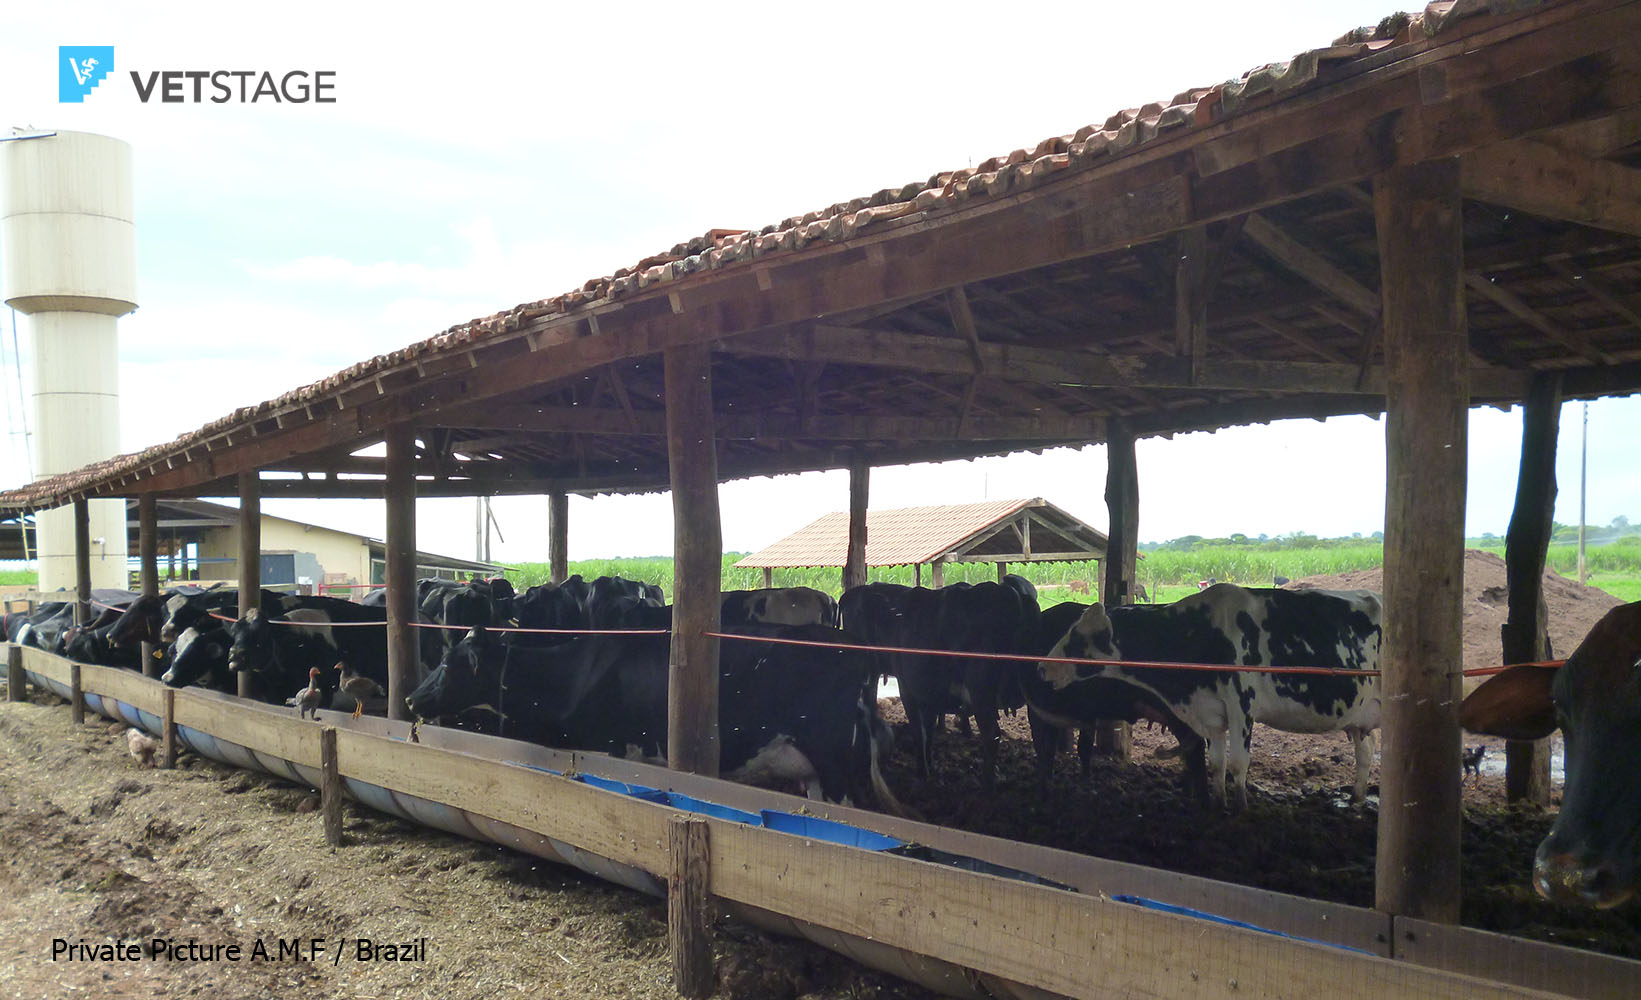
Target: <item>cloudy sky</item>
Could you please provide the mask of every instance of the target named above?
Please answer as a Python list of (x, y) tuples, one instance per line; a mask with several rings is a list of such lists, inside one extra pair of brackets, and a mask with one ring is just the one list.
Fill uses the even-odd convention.
[[(1149, 4), (917, 5), (880, 2), (815, 4), (401, 5), (388, 15), (335, 2), (12, 5), (0, 36), (0, 125), (92, 131), (120, 137), (135, 149), (140, 310), (121, 321), (122, 450), (136, 450), (478, 315), (564, 291), (712, 228), (747, 228), (980, 160), (1317, 46), (1395, 9), (1379, 0)], [(1243, 533), (1367, 534), (1384, 526), (1383, 421), (1338, 417), (1140, 442), (1141, 539)], [(1103, 448), (873, 472), (874, 508), (1041, 495), (1103, 528)], [(142, 104), (127, 73), (166, 70), (335, 71), (335, 104)], [(728, 483), (721, 491), (726, 548), (755, 549), (848, 502), (844, 475), (832, 473)], [(1641, 398), (1591, 405), (1589, 520), (1641, 515), (1641, 469), (1630, 458), (1641, 422)], [(671, 552), (670, 508), (665, 497), (572, 500), (571, 558)], [(1470, 532), (1504, 532), (1513, 498), (1520, 415), (1479, 410), (1471, 418)], [(12, 314), (0, 309), (5, 427), (0, 487), (27, 480)], [(116, 71), (81, 104), (57, 103), (58, 45), (114, 45)], [(501, 559), (545, 559), (545, 499), (498, 499)], [(471, 501), (423, 501), (420, 547), (465, 556), (474, 548)], [(379, 503), (270, 501), (271, 512), (380, 536)], [(1577, 521), (1578, 406), (1563, 413), (1558, 521)], [(18, 316), (17, 329), (27, 379), (28, 321)]]

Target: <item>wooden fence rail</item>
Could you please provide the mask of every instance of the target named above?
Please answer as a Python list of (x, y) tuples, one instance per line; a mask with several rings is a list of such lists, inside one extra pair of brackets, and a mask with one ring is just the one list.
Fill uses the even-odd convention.
[[(922, 844), (1034, 872), (1076, 887), (1077, 892), (707, 817), (707, 892), (734, 912), (773, 914), (815, 938), (855, 941), (848, 954), (898, 953), (899, 959), (873, 963), (914, 969), (931, 960), (957, 967), (955, 992), (972, 977), (999, 995), (1227, 997), (1327, 995), (1331, 998), (1634, 997), (1641, 963), (1461, 928), (1394, 919), (1388, 915), (984, 837), (841, 807), (808, 810)], [(463, 812), (471, 829), (486, 830), (497, 822), (637, 870), (665, 884), (675, 863), (670, 830), (679, 809), (600, 789), (546, 769), (600, 771), (607, 777), (673, 789), (739, 809), (783, 807), (800, 799), (597, 756), (580, 755), (423, 727), (420, 744), (407, 741), (408, 725), (326, 712), (323, 725), (299, 719), (293, 711), (184, 688), (170, 694), (176, 726), (238, 744), (252, 763), (290, 774), (283, 761), (311, 771), (316, 786), (323, 767), (322, 734), (332, 729), (339, 778)], [(107, 697), (160, 719), (167, 706), (164, 685), (131, 671), (84, 665), (79, 680), (94, 710)], [(1110, 896), (1136, 890), (1156, 898), (1359, 948), (1351, 950), (1116, 902)], [(27, 648), (21, 657), (25, 670), (63, 686), (71, 677), (68, 660)]]

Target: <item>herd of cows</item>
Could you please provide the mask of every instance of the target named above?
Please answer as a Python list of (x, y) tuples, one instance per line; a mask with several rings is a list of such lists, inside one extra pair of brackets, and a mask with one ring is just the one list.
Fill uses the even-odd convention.
[[(897, 678), (919, 776), (926, 779), (942, 723), (950, 713), (979, 727), (983, 781), (995, 778), (1000, 711), (1027, 708), (1040, 779), (1046, 781), (1069, 730), (1105, 720), (1158, 721), (1179, 739), (1189, 789), (1200, 801), (1219, 800), (1243, 808), (1254, 721), (1294, 732), (1346, 731), (1356, 746), (1355, 796), (1366, 791), (1379, 719), (1380, 601), (1372, 592), (1244, 588), (1219, 582), (1173, 604), (1113, 608), (1067, 601), (1042, 610), (1030, 582), (1011, 574), (1002, 582), (928, 589), (876, 583), (850, 589), (837, 601), (809, 587), (727, 592), (723, 597), (719, 673), (720, 772), (727, 777), (903, 813), (878, 765), (891, 737), (877, 715), (877, 679)], [(665, 758), (671, 609), (658, 588), (611, 576), (515, 591), (506, 581), (418, 581), (418, 612), (420, 635), (422, 677), (406, 704), (419, 719), (550, 745), (655, 760)], [(1615, 906), (1636, 892), (1641, 851), (1641, 614), (1640, 602), (1612, 611), (1560, 671), (1528, 666), (1501, 674), (1467, 699), (1460, 717), (1468, 730), (1531, 739), (1562, 727), (1567, 744), (1564, 808), (1539, 854), (1535, 885), (1548, 898)], [(243, 672), (260, 700), (296, 705), (316, 667), (320, 705), (337, 697), (338, 672), (388, 684), (385, 627), (386, 616), (379, 591), (362, 603), (262, 591), (258, 608), (240, 617), (236, 591), (191, 589), (149, 597), (111, 597), (95, 622), (71, 628), (72, 604), (51, 604), (5, 619), (7, 640), (49, 648), (79, 661), (140, 669), (140, 642), (159, 645), (165, 683), (234, 691)], [(1193, 670), (1189, 664), (1236, 665), (1236, 670)], [(1289, 667), (1328, 668), (1306, 674), (1263, 670)]]

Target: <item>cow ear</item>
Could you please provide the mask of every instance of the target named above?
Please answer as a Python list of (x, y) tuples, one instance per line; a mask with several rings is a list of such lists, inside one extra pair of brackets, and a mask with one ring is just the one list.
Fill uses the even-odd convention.
[(1096, 602), (1084, 611), (1076, 626), (1077, 631), (1091, 638), (1102, 635), (1109, 634), (1112, 630), (1111, 621), (1106, 611), (1101, 603)]
[(1529, 665), (1517, 665), (1505, 670), (1484, 683), (1463, 700), (1459, 712), (1459, 724), (1470, 732), (1518, 740), (1536, 740), (1550, 735), (1558, 726), (1551, 689), (1557, 670)]

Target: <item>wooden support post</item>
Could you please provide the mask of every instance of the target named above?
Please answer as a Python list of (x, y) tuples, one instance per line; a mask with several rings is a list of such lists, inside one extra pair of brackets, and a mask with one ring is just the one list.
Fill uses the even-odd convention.
[(766, 566), (762, 568), (762, 584), (765, 589), (769, 589), (773, 587), (773, 567)]
[(1005, 561), (1000, 561), (996, 564), (997, 574), (997, 582), (1002, 583), (1005, 579), (1008, 572), (1008, 565)]
[[(238, 475), (239, 509), (238, 586), (239, 614), (242, 619), (251, 611), (260, 608), (261, 578), (260, 558), (261, 550), (260, 478), (257, 471), (253, 470)], [(238, 673), (237, 692), (240, 697), (248, 698), (253, 696), (254, 677), (248, 670)]]
[(709, 346), (702, 344), (665, 350), (663, 357), (669, 462), (675, 525), (674, 627), (671, 642), (668, 699), (668, 758), (671, 768), (717, 777), (719, 770), (718, 703), (719, 671), (719, 640), (703, 633), (718, 631), (721, 611), (722, 549)]
[(385, 572), (387, 625), (388, 683), (387, 689), (388, 719), (408, 720), (409, 712), (405, 700), (418, 683), (419, 665), (416, 620), (416, 530), (415, 512), (416, 484), (414, 476), (415, 442), (413, 430), (407, 426), (396, 426), (386, 432), (386, 480), (384, 494), (386, 511)]
[(1180, 231), (1175, 269), (1176, 354), (1187, 360), (1189, 381), (1194, 385), (1207, 355), (1207, 301), (1208, 239), (1206, 226), (1196, 226)]
[[(1108, 463), (1105, 494), (1108, 511), (1108, 547), (1099, 588), (1100, 599), (1108, 608), (1132, 604), (1137, 560), (1137, 521), (1138, 507), (1137, 466), (1134, 436), (1119, 419), (1111, 419), (1106, 439)], [(1132, 755), (1131, 726), (1125, 720), (1100, 721), (1095, 730), (1095, 751), (1127, 761)]]
[(561, 492), (549, 494), (548, 545), (550, 580), (554, 585), (562, 584), (568, 577), (567, 541), (568, 529), (568, 494)]
[(922, 563), (914, 564), (914, 587), (922, 587), (921, 575)]
[[(138, 497), (140, 593), (145, 596), (158, 596), (157, 554), (157, 500), (153, 493), (144, 493)], [(161, 673), (161, 661), (158, 655), (160, 649), (154, 642), (142, 641), (140, 651), (145, 676), (158, 677)]]
[(930, 564), (931, 574), (931, 584), (934, 589), (940, 589), (945, 586), (944, 575), (944, 561), (941, 559), (936, 559)]
[[(1547, 611), (1543, 596), (1543, 574), (1552, 531), (1554, 503), (1557, 492), (1555, 468), (1561, 399), (1561, 375), (1543, 372), (1535, 377), (1524, 407), (1522, 452), (1515, 507), (1507, 534), (1506, 557), (1508, 601), (1508, 619), (1501, 629), (1503, 663), (1543, 661), (1550, 656), (1547, 628)], [(1550, 805), (1550, 740), (1509, 741), (1506, 746), (1506, 790), (1508, 802), (1527, 801), (1540, 806)]]
[(81, 665), (75, 661), (70, 664), (71, 710), (71, 721), (76, 724), (83, 724), (85, 719), (85, 703), (82, 685), (82, 672)]
[(1461, 743), (1457, 719), (1461, 682), (1464, 525), (1467, 460), (1468, 351), (1463, 274), (1463, 240), (1459, 162), (1450, 158), (1395, 169), (1374, 178), (1374, 202), (1380, 259), (1387, 380), (1387, 483), (1382, 666), (1383, 740), (1375, 908), (1390, 914), (1456, 924), (1460, 909)]
[(320, 729), (321, 783), (321, 811), (326, 842), (332, 847), (341, 847), (343, 838), (343, 788), (339, 772), (336, 729), (332, 726), (325, 726)]
[(89, 623), (93, 617), (90, 607), (91, 593), (89, 515), (88, 500), (82, 498), (73, 501), (76, 580), (77, 597), (74, 612), (74, 625), (79, 626)]
[(167, 686), (163, 691), (162, 712), (162, 749), (160, 766), (164, 769), (174, 769), (177, 758), (177, 736), (175, 718), (175, 703), (176, 689)]
[(670, 870), (668, 884), (668, 927), (675, 986), (681, 998), (702, 998), (713, 994), (716, 979), (711, 937), (709, 826), (703, 818), (678, 815), (669, 822)]
[(22, 647), (17, 645), (7, 645), (8, 702), (21, 702), (26, 700), (26, 675), (22, 662)]
[(865, 457), (857, 452), (852, 455), (849, 470), (849, 531), (845, 562), (842, 573), (842, 587), (845, 591), (867, 583), (867, 568), (866, 563), (868, 495), (870, 472), (870, 466)]

